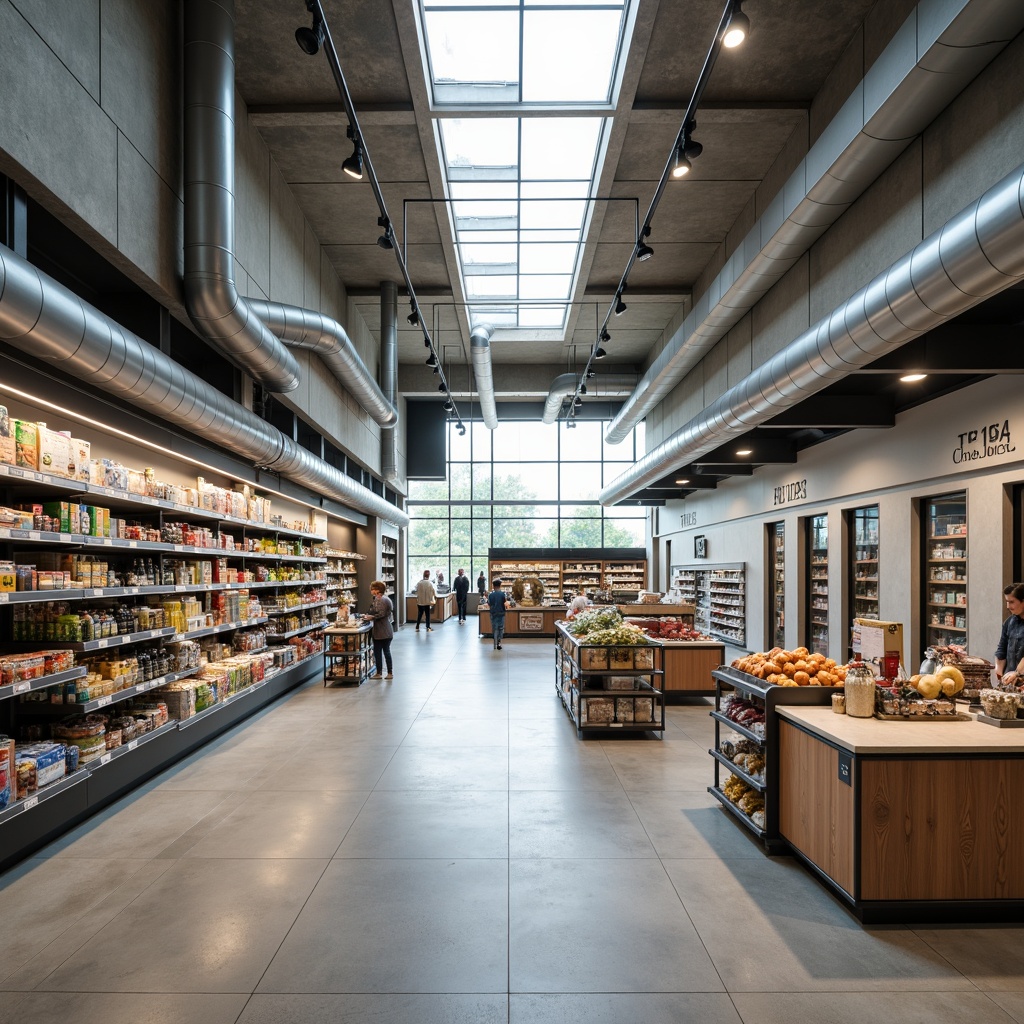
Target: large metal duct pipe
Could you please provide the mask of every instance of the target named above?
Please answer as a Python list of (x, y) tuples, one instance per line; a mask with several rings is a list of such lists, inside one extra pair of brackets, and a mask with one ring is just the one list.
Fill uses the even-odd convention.
[(601, 503), (610, 506), (680, 466), (697, 459), (823, 389), (1024, 278), (1024, 168), (1023, 164), (845, 302), (723, 395), (609, 485), (600, 494)]
[[(594, 397), (616, 397), (630, 394), (636, 386), (638, 379), (638, 374), (630, 374), (620, 375), (598, 375), (586, 381), (587, 395)], [(556, 377), (553, 381), (546, 399), (541, 422), (548, 424), (555, 422), (565, 398), (575, 392), (580, 375), (573, 373), (567, 373)]]
[(186, 308), (197, 329), (221, 354), (273, 392), (287, 393), (299, 385), (299, 367), (293, 356), (264, 325), (236, 289), (234, 259), (234, 15), (233, 0), (185, 0), (184, 86), (185, 198), (184, 284)]
[(490, 342), (494, 327), (489, 324), (479, 324), (472, 329), (470, 339), (470, 351), (479, 403), (484, 424), (490, 430), (496, 429), (498, 422), (495, 399)]
[(269, 470), (361, 512), (379, 517), (400, 527), (408, 526), (409, 516), (373, 492), (308, 452), (255, 414), (230, 399), (9, 250), (0, 245), (0, 340), (38, 359), (49, 362), (82, 381), (134, 405), (158, 419), (175, 424)]
[(610, 444), (619, 443), (760, 300), (952, 100), (1024, 27), (1024, 4), (993, 3), (988, 0), (955, 0), (947, 4), (924, 2), (919, 5), (815, 144), (688, 316), (609, 425), (604, 436)]
[[(381, 316), (381, 376), (385, 400), (394, 408), (397, 402), (397, 377), (398, 371), (397, 348), (397, 285), (392, 281), (382, 281), (381, 286), (380, 308)], [(381, 444), (382, 448), (381, 471), (384, 481), (395, 489), (399, 487), (401, 480), (398, 470), (398, 430), (390, 429), (382, 433)]]
[(247, 303), (252, 312), (276, 335), (290, 346), (314, 351), (372, 419), (384, 428), (392, 428), (397, 424), (398, 416), (393, 400), (388, 398), (377, 384), (363, 362), (346, 332), (340, 323), (318, 312), (276, 302), (248, 299)]

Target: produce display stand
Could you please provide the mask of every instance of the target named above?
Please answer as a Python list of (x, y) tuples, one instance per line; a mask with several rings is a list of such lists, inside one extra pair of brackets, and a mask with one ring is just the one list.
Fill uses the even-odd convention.
[[(565, 619), (566, 611), (564, 606), (560, 605), (555, 607), (539, 607), (519, 606), (506, 611), (504, 638), (552, 638), (556, 636), (556, 623)], [(478, 616), (479, 622), (479, 635), (486, 637), (493, 636), (490, 611), (485, 600), (481, 599)]]
[(349, 684), (360, 685), (369, 675), (373, 668), (372, 623), (368, 622), (355, 627), (332, 627), (324, 630), (325, 641), (324, 656), (324, 686), (331, 684)]
[[(742, 825), (763, 842), (767, 853), (784, 852), (787, 846), (779, 831), (779, 719), (776, 708), (787, 705), (830, 705), (832, 696), (837, 690), (831, 687), (794, 686), (786, 687), (768, 684), (754, 676), (730, 667), (721, 667), (711, 673), (716, 685), (715, 707), (710, 713), (715, 722), (715, 746), (708, 751), (714, 760), (714, 782), (707, 790)], [(763, 779), (751, 777), (722, 751), (722, 740), (728, 730), (757, 744), (763, 753), (765, 764)], [(722, 772), (736, 776), (757, 792), (763, 795), (765, 822), (763, 829), (726, 796)], [(733, 692), (764, 709), (764, 734), (733, 721), (723, 713), (723, 698)]]
[(556, 691), (580, 738), (586, 735), (599, 735), (606, 738), (617, 734), (654, 732), (662, 736), (665, 728), (665, 701), (659, 685), (662, 675), (662, 645), (654, 639), (645, 644), (625, 646), (588, 644), (585, 639), (573, 636), (562, 621), (556, 624), (555, 657), (555, 679)]

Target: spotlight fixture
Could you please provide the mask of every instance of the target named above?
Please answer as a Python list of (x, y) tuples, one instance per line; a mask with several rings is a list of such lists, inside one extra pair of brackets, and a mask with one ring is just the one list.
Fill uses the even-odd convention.
[(407, 322), (412, 326), (418, 325), (420, 318), (418, 309), (414, 306), (412, 306), (411, 311), (407, 318)]
[(684, 144), (680, 143), (676, 149), (674, 165), (670, 175), (675, 179), (679, 179), (686, 176), (692, 168), (690, 161), (685, 154)]
[(391, 237), (391, 229), (390, 220), (386, 217), (380, 216), (377, 221), (378, 225), (384, 228), (384, 233), (377, 240), (377, 245), (386, 250), (392, 250), (394, 247)]
[(599, 346), (593, 351), (593, 359), (597, 360), (605, 358), (607, 354), (605, 350)]
[(734, 48), (742, 44), (750, 33), (750, 22), (748, 17), (742, 12), (739, 0), (737, 0), (734, 9), (722, 40), (723, 47)]
[(618, 316), (622, 315), (628, 308), (620, 293), (616, 298), (616, 303), (614, 311), (615, 315)]
[(435, 355), (432, 351), (425, 362), (427, 366), (436, 367), (437, 365), (437, 360)]
[(588, 379), (596, 376), (596, 371), (589, 369), (586, 374), (586, 376)]
[(449, 413), (454, 410), (454, 403), (449, 397), (445, 402), (443, 406), (444, 410)]
[(430, 338), (424, 337), (424, 342), (423, 340), (424, 347), (428, 348), (429, 350), (431, 347), (431, 343), (429, 339)]
[(574, 400), (573, 404), (574, 408), (579, 408), (583, 405), (582, 398), (577, 395)]
[(604, 343), (610, 342), (611, 338), (609, 333), (606, 329), (602, 329), (600, 336), (600, 341)]
[(683, 153), (684, 157), (691, 161), (699, 157), (703, 151), (703, 147), (701, 143), (687, 136), (684, 140), (683, 145)]
[(355, 132), (351, 124), (349, 124), (346, 133), (347, 137), (352, 140), (354, 145), (353, 152), (342, 164), (342, 170), (351, 177), (360, 181), (363, 177), (362, 154), (361, 141)]
[(909, 383), (917, 382), (926, 378), (927, 374), (914, 372), (904, 375), (899, 378), (900, 382)]
[(579, 389), (579, 394), (583, 395), (587, 394), (587, 389), (586, 384), (581, 382)]
[(466, 428), (464, 424), (460, 423), (458, 427), (458, 432), (460, 436), (465, 436), (466, 432)]
[(636, 258), (638, 262), (642, 262), (651, 258), (654, 254), (653, 249), (645, 243), (642, 243), (638, 245), (636, 252)]
[(574, 419), (568, 419), (566, 422), (566, 429), (574, 429), (576, 426)]
[(324, 26), (318, 14), (314, 19), (312, 28), (302, 26), (295, 30), (295, 38), (302, 51), (311, 56), (317, 53), (324, 40)]
[(447, 393), (447, 385), (443, 380), (438, 386), (438, 391), (442, 393)]

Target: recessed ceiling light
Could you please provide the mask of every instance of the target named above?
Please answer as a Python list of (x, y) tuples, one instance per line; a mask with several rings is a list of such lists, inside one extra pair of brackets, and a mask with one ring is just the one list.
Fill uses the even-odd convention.
[(677, 485), (684, 485), (689, 483), (689, 479), (685, 478), (681, 479), (674, 480)]
[(736, 451), (736, 456), (748, 456), (752, 454), (752, 449), (741, 449)]
[(927, 374), (921, 373), (912, 373), (899, 377), (900, 382), (909, 383), (916, 382), (926, 378)]

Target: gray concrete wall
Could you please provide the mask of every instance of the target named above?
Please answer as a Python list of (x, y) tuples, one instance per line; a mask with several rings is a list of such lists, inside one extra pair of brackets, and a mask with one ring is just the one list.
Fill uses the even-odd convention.
[[(182, 288), (183, 246), (181, 15), (177, 0), (0, 0), (0, 169), (186, 325)], [(377, 372), (379, 357), (376, 343), (364, 326), (350, 324), (347, 294), (238, 97), (236, 104), (236, 234), (237, 284), (241, 294), (318, 309), (345, 325), (370, 372)], [(380, 468), (380, 429), (314, 356), (298, 350), (303, 385), (285, 401), (345, 451), (376, 473)]]

